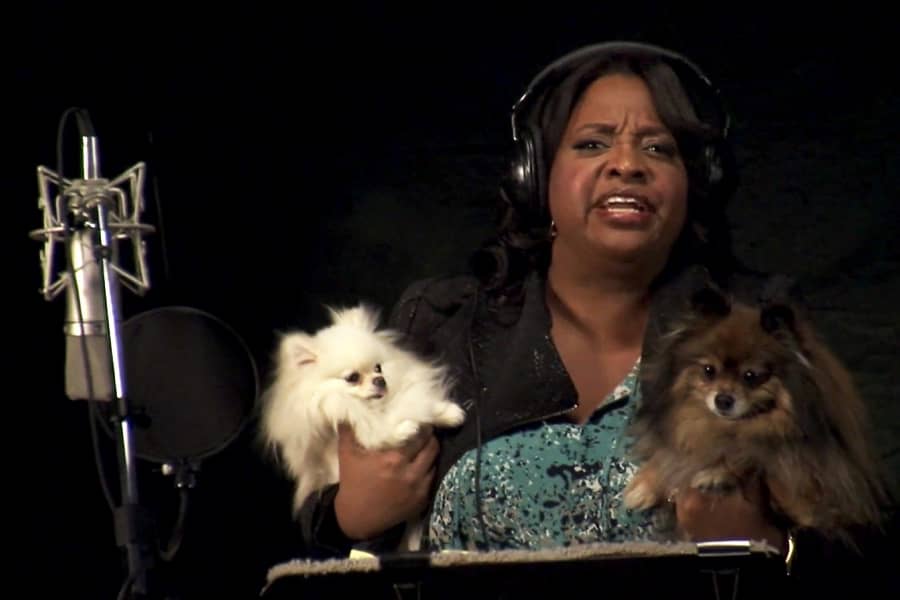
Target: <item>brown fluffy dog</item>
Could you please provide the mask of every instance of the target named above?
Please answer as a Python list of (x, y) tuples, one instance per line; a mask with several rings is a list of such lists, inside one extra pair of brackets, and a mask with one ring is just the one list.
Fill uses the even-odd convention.
[(853, 384), (850, 374), (794, 309), (785, 303), (754, 307), (732, 301), (717, 290), (707, 288), (693, 296), (692, 311), (682, 323), (662, 339), (661, 351), (643, 367), (644, 396), (632, 429), (635, 457), (641, 466), (625, 492), (626, 505), (636, 509), (666, 508), (666, 499), (676, 490), (691, 487), (712, 491), (730, 490), (747, 477), (761, 477), (770, 495), (772, 513), (790, 527), (811, 528), (827, 536), (852, 542), (852, 529), (880, 525), (887, 496), (868, 438), (865, 407)]

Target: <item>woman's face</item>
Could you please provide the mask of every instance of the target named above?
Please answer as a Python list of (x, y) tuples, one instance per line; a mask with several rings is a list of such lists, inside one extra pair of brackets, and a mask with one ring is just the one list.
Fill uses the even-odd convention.
[(674, 138), (659, 118), (648, 88), (640, 77), (624, 74), (610, 74), (597, 79), (586, 89), (572, 113), (551, 167), (548, 185), (549, 209), (557, 229), (554, 245), (554, 261), (563, 254), (588, 263), (593, 256), (627, 261), (653, 259), (661, 269), (685, 222), (688, 184), (687, 173)]

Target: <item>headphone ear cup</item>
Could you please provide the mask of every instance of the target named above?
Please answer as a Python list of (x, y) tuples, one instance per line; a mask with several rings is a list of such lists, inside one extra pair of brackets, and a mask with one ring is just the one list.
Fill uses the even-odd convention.
[(715, 197), (724, 198), (730, 195), (736, 185), (735, 178), (736, 167), (734, 158), (729, 147), (724, 140), (708, 144), (704, 150), (705, 176), (708, 189)]
[(514, 206), (518, 214), (528, 220), (529, 223), (533, 222), (541, 212), (541, 193), (542, 185), (539, 172), (540, 166), (536, 144), (530, 128), (523, 130), (518, 141), (513, 148), (513, 156), (509, 166), (509, 171), (504, 181), (503, 189), (508, 199)]
[(710, 144), (705, 147), (704, 152), (704, 157), (707, 184), (711, 189), (716, 187), (724, 180), (724, 169), (719, 152), (714, 144)]

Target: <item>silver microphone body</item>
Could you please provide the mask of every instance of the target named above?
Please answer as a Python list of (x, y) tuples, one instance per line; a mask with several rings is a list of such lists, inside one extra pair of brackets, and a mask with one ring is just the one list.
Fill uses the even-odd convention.
[(65, 393), (71, 400), (110, 400), (114, 397), (115, 391), (106, 307), (107, 302), (118, 304), (118, 295), (113, 284), (111, 297), (107, 300), (103, 278), (101, 260), (97, 257), (98, 250), (94, 231), (77, 231), (71, 235), (68, 249), (75, 279), (67, 287), (66, 312), (64, 328), (65, 338)]

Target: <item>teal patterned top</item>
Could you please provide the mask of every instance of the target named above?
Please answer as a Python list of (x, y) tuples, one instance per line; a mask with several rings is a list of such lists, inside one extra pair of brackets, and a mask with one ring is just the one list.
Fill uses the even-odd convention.
[(631, 511), (623, 506), (622, 493), (636, 467), (626, 459), (627, 442), (625, 430), (639, 400), (638, 361), (629, 373), (584, 425), (558, 420), (541, 422), (485, 442), (481, 449), (480, 488), (484, 526), (482, 531), (477, 512), (475, 478), (476, 449), (468, 451), (449, 470), (439, 485), (431, 515), (428, 535), (432, 550), (538, 549), (588, 543), (653, 539), (654, 527), (648, 514)]

